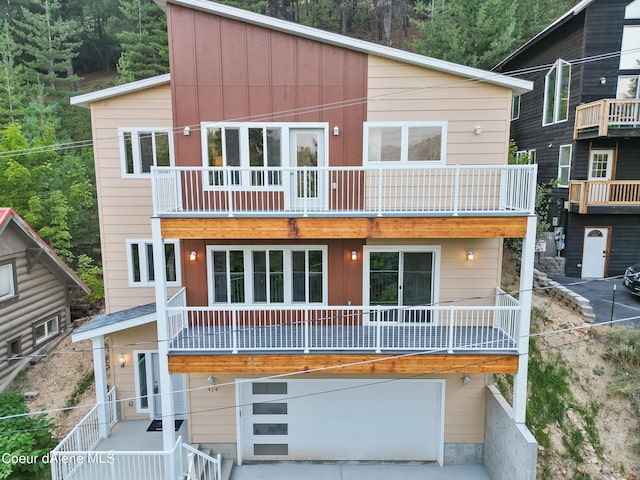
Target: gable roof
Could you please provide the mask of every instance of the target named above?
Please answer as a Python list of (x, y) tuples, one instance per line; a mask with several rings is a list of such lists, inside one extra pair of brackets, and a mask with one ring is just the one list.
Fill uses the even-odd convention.
[(356, 39), (287, 21), (274, 18), (207, 0), (154, 0), (160, 7), (165, 8), (167, 3), (205, 12), (270, 29), (368, 54), (375, 55), (397, 61), (431, 69), (488, 83), (512, 89), (515, 94), (522, 94), (532, 90), (532, 82), (488, 71), (462, 65)]
[(104, 100), (109, 98), (136, 92), (142, 90), (159, 86), (170, 83), (170, 73), (161, 75), (116, 86), (103, 89), (85, 94), (78, 95), (70, 98), (70, 104), (87, 108), (93, 102)]
[(88, 294), (91, 290), (77, 275), (36, 233), (15, 211), (10, 208), (0, 208), (0, 237), (10, 225), (15, 225), (24, 238), (35, 248), (39, 248), (45, 256), (42, 260), (46, 267), (60, 278), (60, 279), (66, 286), (74, 288), (80, 288)]
[(97, 316), (85, 323), (73, 332), (71, 341), (75, 342), (95, 337), (101, 335), (107, 335), (119, 331), (156, 321), (157, 317), (156, 312), (156, 304), (152, 303), (109, 314), (102, 314)]
[(499, 69), (515, 57), (536, 43), (579, 14), (591, 4), (595, 0), (582, 0), (562, 15), (539, 33), (530, 39), (524, 44), (513, 52), (506, 58), (494, 67), (494, 69)]

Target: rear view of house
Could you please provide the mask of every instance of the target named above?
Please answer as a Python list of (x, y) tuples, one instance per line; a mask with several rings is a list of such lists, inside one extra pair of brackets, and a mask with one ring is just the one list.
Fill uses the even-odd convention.
[(0, 391), (5, 390), (18, 372), (28, 364), (30, 355), (47, 348), (52, 340), (68, 327), (72, 321), (70, 312), (71, 300), (71, 291), (80, 289), (89, 294), (89, 289), (82, 281), (28, 225), (11, 208), (0, 208)]
[[(108, 312), (75, 331), (74, 339), (93, 339), (96, 348), (108, 344), (110, 370), (107, 378), (102, 354), (95, 354), (99, 407), (96, 414), (107, 420), (112, 400), (105, 385), (114, 385), (122, 420), (160, 420), (164, 452), (168, 456), (176, 444), (174, 419), (183, 420), (179, 432), (189, 443), (203, 445), (236, 463), (286, 461), (416, 461), (441, 465), (482, 464), (492, 478), (535, 478), (536, 444), (524, 426), (530, 300), (535, 230), (535, 166), (507, 165), (509, 118), (513, 95), (531, 90), (531, 83), (355, 40), (206, 1), (167, 1), (171, 74), (76, 97), (71, 102), (91, 109), (93, 129)], [(499, 289), (503, 238), (523, 238), (522, 281), (519, 299)], [(511, 409), (490, 385), (492, 372), (515, 374), (514, 405)]]

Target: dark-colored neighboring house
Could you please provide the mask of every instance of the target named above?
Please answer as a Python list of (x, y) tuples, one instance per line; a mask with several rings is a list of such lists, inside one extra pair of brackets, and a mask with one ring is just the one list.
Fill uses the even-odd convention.
[(494, 68), (502, 73), (509, 73), (534, 82), (534, 90), (514, 99), (511, 132), (520, 154), (528, 153), (539, 169), (538, 182), (543, 184), (554, 183), (550, 197), (549, 220), (556, 242), (547, 242), (557, 248), (546, 251), (549, 256), (559, 255), (565, 258), (565, 274), (571, 277), (598, 278), (623, 274), (626, 267), (640, 259), (638, 240), (640, 236), (640, 99), (638, 81), (640, 77), (640, 0), (583, 0)]
[(15, 376), (29, 360), (29, 355), (44, 349), (63, 331), (68, 327), (71, 321), (70, 311), (71, 289), (80, 289), (88, 293), (89, 289), (71, 269), (11, 208), (0, 208), (0, 391), (4, 390)]

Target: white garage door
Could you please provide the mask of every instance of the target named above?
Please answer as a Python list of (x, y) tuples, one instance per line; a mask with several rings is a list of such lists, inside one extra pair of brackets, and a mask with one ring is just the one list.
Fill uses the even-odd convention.
[(239, 460), (413, 460), (442, 462), (443, 450), (444, 380), (363, 380), (323, 379), (319, 380), (289, 380), (245, 382), (239, 384), (238, 399), (241, 406), (238, 421), (239, 429)]

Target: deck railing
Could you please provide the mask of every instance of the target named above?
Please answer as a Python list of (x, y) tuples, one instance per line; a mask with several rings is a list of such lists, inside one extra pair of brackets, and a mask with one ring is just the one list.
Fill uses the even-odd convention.
[(587, 213), (588, 206), (640, 206), (640, 180), (613, 180), (609, 181), (570, 181), (569, 199), (570, 205), (579, 205), (579, 213)]
[(263, 168), (207, 167), (152, 167), (153, 206), (155, 215), (196, 216), (334, 216), (434, 215), (439, 214), (464, 215), (484, 214), (489, 215), (529, 214), (534, 212), (535, 200), (536, 165), (503, 165), (457, 166), (414, 168), (335, 167)]
[[(52, 476), (52, 480), (60, 480), (69, 477), (73, 471), (79, 467), (78, 458), (72, 453), (77, 451), (92, 452), (103, 437), (100, 430), (99, 408), (103, 408), (103, 404), (96, 404), (82, 419), (63, 439), (50, 453)], [(118, 420), (117, 416), (116, 395), (116, 389), (114, 386), (108, 393), (108, 402), (106, 406), (108, 415), (107, 421), (110, 429)], [(65, 461), (61, 461), (64, 457)]]
[(576, 109), (576, 113), (574, 129), (574, 139), (577, 138), (580, 131), (589, 130), (596, 130), (599, 136), (607, 136), (610, 128), (627, 128), (631, 127), (640, 128), (640, 100), (636, 99), (623, 100), (621, 99), (605, 99), (578, 106)]
[(509, 351), (517, 349), (520, 308), (518, 301), (503, 292), (502, 299), (494, 306), (416, 306), (408, 307), (386, 306), (233, 306), (199, 307), (171, 306), (167, 308), (172, 338), (169, 349), (173, 352), (212, 351), (231, 353), (281, 351), (294, 352), (347, 351), (370, 352), (419, 350), (432, 351), (445, 350), (478, 351), (496, 350)]
[(206, 480), (221, 480), (222, 474), (221, 475), (222, 457), (219, 453), (214, 457), (213, 457), (187, 444), (183, 444), (183, 450), (187, 453), (188, 465), (187, 472), (185, 479), (189, 480), (193, 479)]

